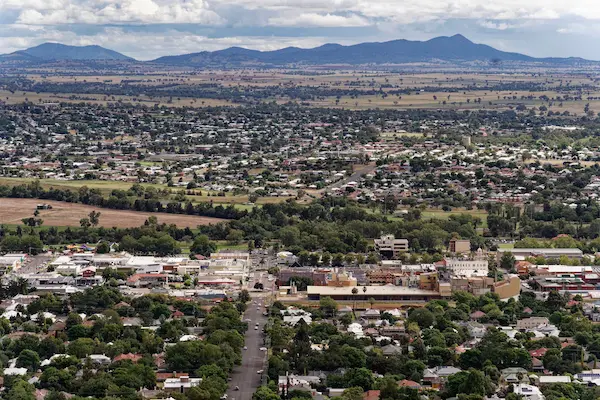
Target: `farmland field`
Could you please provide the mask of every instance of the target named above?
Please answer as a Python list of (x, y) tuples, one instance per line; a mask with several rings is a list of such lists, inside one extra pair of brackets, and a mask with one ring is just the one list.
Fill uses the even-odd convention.
[[(122, 80), (133, 80), (142, 88), (170, 83), (176, 85), (218, 85), (225, 89), (263, 88), (277, 86), (292, 88), (319, 87), (323, 89), (342, 90), (354, 90), (365, 94), (317, 96), (302, 102), (312, 106), (361, 110), (375, 108), (395, 108), (406, 109), (425, 108), (461, 110), (493, 109), (508, 110), (521, 103), (529, 108), (546, 106), (549, 111), (582, 115), (587, 103), (591, 111), (600, 111), (600, 91), (595, 81), (590, 77), (559, 72), (540, 74), (523, 72), (507, 73), (477, 73), (453, 71), (422, 73), (410, 73), (338, 71), (321, 74), (309, 75), (292, 71), (268, 71), (245, 69), (225, 71), (209, 71), (193, 74), (172, 71), (168, 74), (138, 75), (125, 76), (113, 75), (85, 76), (76, 74), (69, 76), (49, 76), (36, 73), (27, 76), (34, 81), (66, 84), (103, 82), (109, 86), (122, 84)], [(151, 97), (144, 94), (107, 96), (99, 93), (80, 94), (70, 93), (18, 92), (0, 91), (0, 99), (12, 104), (27, 100), (34, 103), (43, 102), (79, 102), (84, 101), (96, 104), (105, 104), (117, 101), (149, 105), (158, 104), (173, 107), (237, 106), (240, 98), (221, 99), (179, 96)], [(567, 95), (574, 96), (580, 94), (575, 85), (587, 85), (585, 97), (577, 100), (551, 102), (542, 100), (540, 95), (552, 99)], [(284, 95), (276, 95), (262, 99), (280, 104), (300, 99)], [(523, 83), (536, 85), (533, 90), (519, 85)], [(510, 89), (512, 83), (519, 89)], [(394, 96), (393, 91), (402, 91)], [(568, 81), (571, 87), (564, 85)]]
[(52, 205), (52, 210), (40, 210), (40, 217), (44, 222), (44, 226), (80, 226), (79, 220), (86, 217), (93, 210), (101, 212), (99, 225), (107, 228), (114, 227), (122, 228), (137, 227), (143, 224), (146, 219), (151, 216), (157, 217), (159, 223), (176, 224), (179, 228), (187, 227), (194, 228), (199, 225), (214, 224), (223, 221), (222, 219), (206, 217), (175, 214), (139, 212), (133, 211), (105, 209), (81, 204), (31, 199), (0, 198), (0, 224), (20, 224), (23, 218), (32, 217), (37, 204), (43, 203)]

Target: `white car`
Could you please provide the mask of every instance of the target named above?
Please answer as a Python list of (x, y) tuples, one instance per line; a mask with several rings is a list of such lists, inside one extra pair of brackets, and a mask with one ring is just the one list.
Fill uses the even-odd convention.
[(262, 347), (258, 350), (262, 351), (266, 351), (268, 349), (266, 347)]
[(228, 395), (227, 394), (223, 394), (223, 396), (221, 396), (221, 400), (224, 400), (228, 398)]
[(259, 370), (258, 369), (257, 374), (261, 374), (265, 371), (263, 370)]
[(246, 346), (244, 346), (243, 349), (246, 350), (249, 348)]
[(256, 327), (253, 329), (258, 330), (258, 326), (254, 326)]

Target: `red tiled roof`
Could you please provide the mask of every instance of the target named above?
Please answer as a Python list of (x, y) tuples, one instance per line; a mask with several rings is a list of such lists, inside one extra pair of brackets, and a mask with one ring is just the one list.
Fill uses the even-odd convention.
[(380, 390), (370, 390), (366, 392), (365, 392), (363, 396), (363, 400), (379, 400), (380, 394)]
[(543, 357), (548, 350), (547, 348), (540, 348), (538, 349), (529, 351), (529, 353), (532, 357), (539, 358)]
[(420, 389), (421, 387), (421, 385), (414, 381), (403, 379), (405, 380), (401, 380), (398, 384), (398, 386), (403, 387), (407, 387), (415, 389)]
[(142, 355), (136, 354), (129, 353), (125, 354), (121, 354), (115, 357), (113, 360), (115, 362), (123, 360), (130, 360), (135, 363), (139, 361), (142, 357)]

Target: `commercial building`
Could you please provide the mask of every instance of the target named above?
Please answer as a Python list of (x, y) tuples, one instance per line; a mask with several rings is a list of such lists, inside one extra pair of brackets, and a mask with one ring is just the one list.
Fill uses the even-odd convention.
[(451, 253), (469, 253), (471, 250), (471, 245), (470, 240), (452, 239), (451, 241), (450, 239), (448, 251)]
[(331, 270), (325, 269), (301, 268), (287, 268), (280, 270), (277, 281), (278, 286), (282, 286), (287, 285), (291, 278), (296, 277), (311, 279), (315, 285), (322, 286), (327, 284), (327, 277)]
[(476, 276), (485, 277), (488, 275), (489, 269), (488, 260), (482, 256), (478, 256), (471, 259), (465, 259), (455, 258), (445, 259), (444, 263), (448, 272), (450, 272), (453, 277), (464, 277), (468, 278)]
[(563, 276), (557, 277), (551, 276), (553, 277), (535, 277), (534, 280), (535, 284), (541, 291), (548, 292), (553, 290), (577, 292), (582, 291), (592, 291), (596, 289), (595, 285), (590, 283), (586, 283), (583, 279), (572, 276)]
[(556, 259), (560, 258), (562, 255), (572, 259), (579, 259), (583, 258), (583, 253), (580, 249), (574, 248), (519, 248), (507, 249), (499, 248), (497, 251), (497, 257), (499, 260), (504, 252), (508, 252), (513, 254), (517, 260), (523, 260), (529, 257), (534, 257), (541, 256), (545, 258)]
[(250, 252), (239, 251), (225, 250), (219, 252), (210, 254), (210, 259), (215, 260), (226, 260), (224, 259), (233, 260), (239, 260), (245, 262), (247, 265), (250, 261)]
[(407, 239), (396, 239), (394, 235), (386, 235), (374, 240), (374, 246), (376, 251), (379, 252), (382, 257), (389, 258), (393, 258), (397, 257), (400, 253), (409, 251), (409, 244)]
[(328, 277), (327, 286), (344, 287), (353, 287), (357, 286), (357, 279), (353, 277), (350, 273), (344, 272), (332, 272)]
[(381, 301), (411, 302), (425, 302), (436, 299), (442, 299), (441, 291), (426, 290), (408, 287), (387, 285), (385, 286), (368, 286), (358, 287), (358, 293), (354, 294), (352, 292), (353, 288), (349, 287), (310, 286), (308, 286), (307, 291), (308, 300), (318, 301), (323, 297), (330, 297), (337, 301), (349, 301), (365, 302), (373, 299), (378, 302)]
[(452, 292), (461, 291), (466, 291), (475, 295), (480, 296), (490, 292), (498, 294), (501, 299), (506, 299), (519, 296), (521, 288), (521, 281), (519, 277), (515, 275), (513, 275), (504, 280), (496, 282), (493, 278), (485, 276), (473, 277), (467, 278), (463, 277), (457, 278), (453, 278), (451, 281)]

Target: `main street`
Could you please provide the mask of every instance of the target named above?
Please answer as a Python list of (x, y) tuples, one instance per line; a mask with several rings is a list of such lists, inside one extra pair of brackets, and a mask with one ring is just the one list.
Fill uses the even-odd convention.
[[(268, 292), (254, 293), (251, 292), (252, 300), (248, 303), (248, 307), (243, 318), (252, 320), (248, 322), (248, 329), (245, 336), (245, 345), (247, 349), (242, 351), (242, 362), (241, 366), (236, 366), (230, 376), (232, 380), (229, 383), (229, 388), (227, 392), (228, 400), (251, 400), (253, 394), (261, 384), (262, 375), (256, 372), (265, 369), (266, 363), (267, 352), (259, 349), (264, 346), (263, 330), (268, 318), (262, 314), (265, 312), (265, 301), (268, 295)], [(252, 287), (257, 280), (267, 286), (267, 281), (262, 273), (256, 272), (249, 286)], [(258, 330), (255, 330), (256, 323), (258, 323)], [(236, 386), (240, 389), (235, 391)]]

